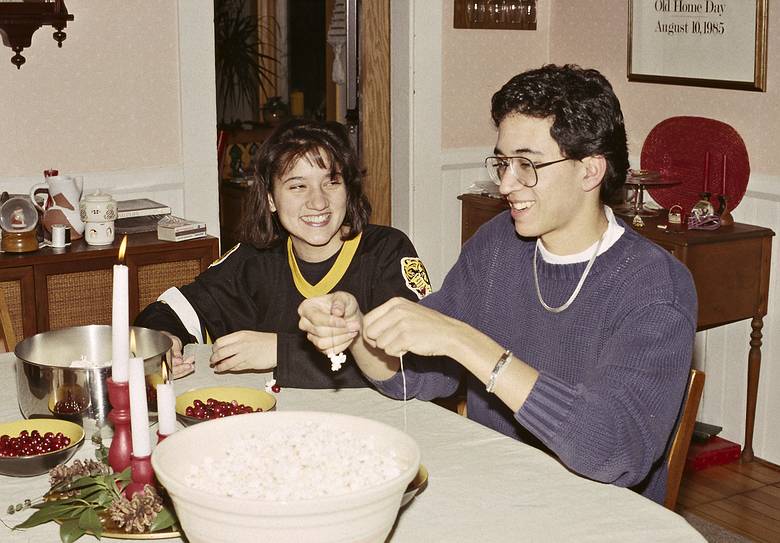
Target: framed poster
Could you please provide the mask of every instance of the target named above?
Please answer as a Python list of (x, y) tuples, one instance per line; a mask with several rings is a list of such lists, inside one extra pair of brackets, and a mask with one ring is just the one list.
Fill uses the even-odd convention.
[(767, 22), (768, 0), (629, 0), (628, 69), (628, 80), (633, 81), (761, 91), (766, 90), (767, 38)]

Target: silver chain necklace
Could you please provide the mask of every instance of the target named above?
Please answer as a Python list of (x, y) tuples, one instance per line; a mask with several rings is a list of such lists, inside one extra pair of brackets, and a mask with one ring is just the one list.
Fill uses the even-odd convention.
[(535, 246), (533, 261), (533, 274), (535, 287), (538, 300), (545, 310), (552, 313), (559, 313), (567, 309), (576, 298), (579, 293), (590, 270), (597, 256), (606, 233), (606, 230), (600, 238), (592, 255), (575, 289), (567, 301), (562, 305), (558, 307), (552, 307), (545, 303), (541, 294), (538, 277), (537, 266), (538, 242)]

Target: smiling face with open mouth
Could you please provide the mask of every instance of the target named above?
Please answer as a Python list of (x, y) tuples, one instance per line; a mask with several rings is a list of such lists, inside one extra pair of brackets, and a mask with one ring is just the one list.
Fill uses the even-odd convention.
[(281, 224), (290, 235), (295, 252), (303, 260), (309, 262), (319, 262), (327, 259), (337, 252), (342, 245), (341, 232), (347, 209), (347, 196), (346, 187), (340, 174), (334, 174), (331, 170), (331, 165), (325, 153), (321, 153), (322, 168), (318, 163), (317, 157), (303, 156), (278, 178), (274, 180), (272, 193), (269, 197), (271, 210), (276, 213)]
[(525, 166), (538, 165), (535, 178), (533, 170), (518, 170), (522, 166), (515, 165), (502, 171), (499, 189), (508, 201), (517, 233), (525, 237), (540, 237), (546, 248), (558, 254), (572, 254), (587, 247), (601, 235), (596, 233), (604, 221), (598, 194), (598, 181), (592, 181), (583, 162), (579, 160), (566, 160), (550, 132), (553, 118), (537, 118), (515, 113), (503, 119), (499, 125), (495, 155), (501, 157), (523, 157), (528, 160)]

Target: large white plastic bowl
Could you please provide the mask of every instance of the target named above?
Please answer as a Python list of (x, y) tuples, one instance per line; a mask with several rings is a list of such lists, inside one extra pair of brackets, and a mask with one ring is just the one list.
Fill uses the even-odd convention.
[[(156, 475), (171, 497), (183, 531), (191, 543), (297, 542), (384, 542), (394, 524), (405, 489), (418, 471), (420, 452), (417, 443), (405, 433), (382, 423), (360, 417), (324, 412), (269, 412), (239, 415), (213, 420), (178, 431), (159, 444), (152, 455), (152, 464)], [(308, 421), (326, 424), (354, 434), (374, 437), (380, 450), (395, 450), (398, 458), (407, 463), (401, 475), (379, 485), (340, 496), (332, 496), (293, 502), (274, 502), (226, 497), (189, 487), (185, 481), (192, 465), (200, 465), (205, 455), (216, 459), (227, 443), (239, 436), (251, 432), (261, 435), (278, 428), (300, 425)], [(261, 472), (255, 477), (265, 477)]]

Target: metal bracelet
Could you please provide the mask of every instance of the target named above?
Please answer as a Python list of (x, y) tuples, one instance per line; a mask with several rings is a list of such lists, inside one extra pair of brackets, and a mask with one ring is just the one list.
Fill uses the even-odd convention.
[(497, 379), (499, 375), (512, 359), (512, 352), (509, 350), (505, 350), (505, 351), (498, 360), (490, 375), (488, 382), (486, 386), (486, 391), (492, 394), (496, 384)]

